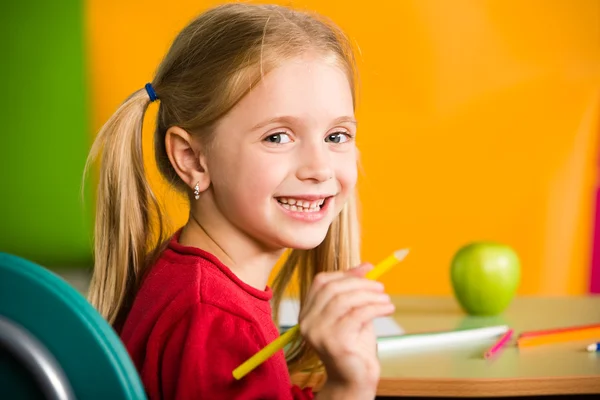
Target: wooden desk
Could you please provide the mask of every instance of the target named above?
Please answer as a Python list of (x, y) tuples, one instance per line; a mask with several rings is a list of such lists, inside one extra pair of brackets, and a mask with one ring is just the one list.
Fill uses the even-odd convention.
[[(542, 346), (520, 350), (512, 343), (495, 359), (485, 360), (482, 355), (494, 342), (493, 338), (468, 344), (440, 347), (433, 349), (405, 350), (380, 356), (382, 371), (377, 396), (453, 397), (487, 397), (574, 394), (600, 394), (600, 353), (589, 353), (584, 349), (591, 341)], [(396, 306), (395, 319), (408, 333), (499, 325), (508, 325), (515, 329), (515, 336), (524, 331), (593, 323), (600, 323), (600, 296), (590, 297), (558, 297), (552, 298), (524, 297), (515, 299), (507, 311), (499, 317), (467, 317), (460, 309), (452, 297), (394, 297)], [(311, 384), (319, 386), (322, 376), (311, 379)], [(294, 376), (294, 382), (303, 383), (302, 376)]]

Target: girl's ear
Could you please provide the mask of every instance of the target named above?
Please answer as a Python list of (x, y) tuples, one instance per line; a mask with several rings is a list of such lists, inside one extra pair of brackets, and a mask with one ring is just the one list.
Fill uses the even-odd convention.
[(165, 138), (166, 153), (173, 167), (180, 178), (193, 190), (197, 183), (200, 193), (208, 188), (210, 184), (210, 179), (206, 163), (206, 159), (198, 144), (194, 142), (191, 135), (186, 131), (179, 127), (170, 127), (167, 132)]

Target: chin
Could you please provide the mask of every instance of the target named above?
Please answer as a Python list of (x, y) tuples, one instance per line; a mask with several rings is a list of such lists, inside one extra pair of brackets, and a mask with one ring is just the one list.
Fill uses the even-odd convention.
[(321, 234), (298, 234), (292, 235), (282, 240), (284, 247), (291, 249), (306, 250), (314, 249), (324, 241), (327, 231)]
[(296, 243), (291, 243), (290, 246), (286, 247), (293, 250), (311, 250), (319, 246), (322, 242), (321, 240), (320, 242), (316, 242), (308, 243), (310, 242)]

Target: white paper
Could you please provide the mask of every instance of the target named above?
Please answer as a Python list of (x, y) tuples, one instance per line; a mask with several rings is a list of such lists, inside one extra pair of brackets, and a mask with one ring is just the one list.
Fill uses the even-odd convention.
[(501, 324), (500, 326), (493, 326), (478, 328), (452, 331), (410, 335), (393, 338), (383, 339), (378, 341), (378, 350), (380, 354), (383, 353), (403, 350), (420, 349), (434, 349), (446, 346), (453, 346), (477, 343), (477, 341), (483, 341), (495, 338), (505, 333), (510, 327)]
[[(296, 325), (298, 321), (299, 309), (299, 300), (285, 299), (281, 302), (279, 320), (280, 327), (290, 327)], [(392, 317), (380, 317), (373, 320), (376, 334), (378, 337), (400, 335), (404, 333), (404, 331)]]

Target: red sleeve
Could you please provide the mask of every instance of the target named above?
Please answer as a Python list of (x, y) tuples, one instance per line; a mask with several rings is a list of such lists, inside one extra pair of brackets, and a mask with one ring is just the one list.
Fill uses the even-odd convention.
[(300, 389), (298, 386), (294, 385), (292, 387), (292, 391), (293, 399), (296, 400), (313, 400), (314, 398), (314, 393), (313, 393), (311, 388)]
[(232, 372), (236, 367), (263, 347), (264, 339), (260, 337), (251, 322), (226, 312), (212, 305), (198, 304), (177, 323), (163, 343), (162, 356), (160, 368), (160, 386), (163, 399), (263, 399), (313, 399), (310, 390), (301, 390), (295, 386), (290, 389), (291, 384), (285, 360), (280, 364), (283, 357), (273, 357), (239, 381), (233, 378)]

